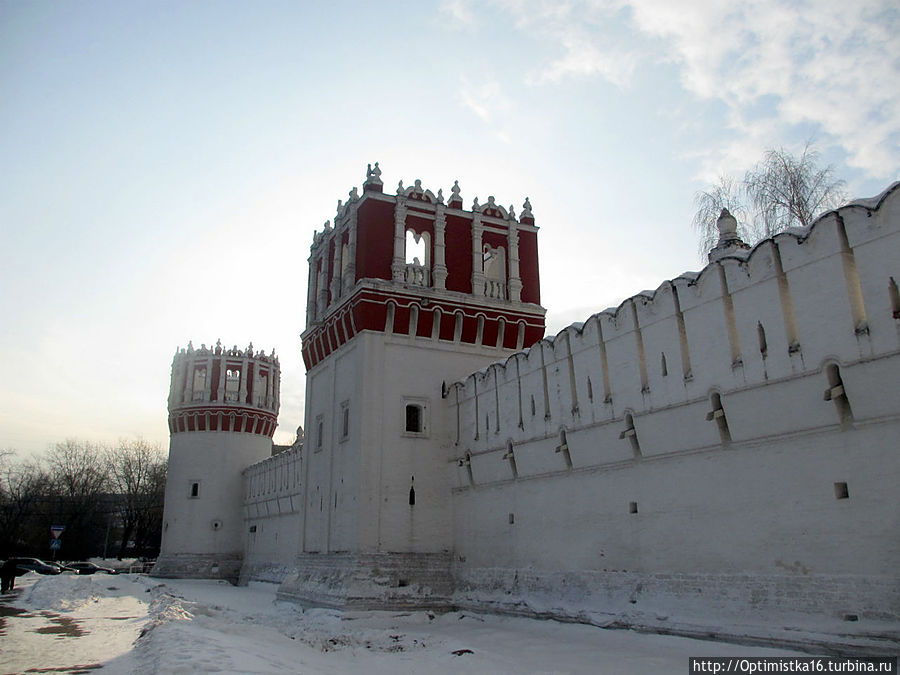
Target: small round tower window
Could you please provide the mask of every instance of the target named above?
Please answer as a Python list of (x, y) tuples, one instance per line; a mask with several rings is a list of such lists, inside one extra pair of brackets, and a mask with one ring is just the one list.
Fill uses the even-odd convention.
[(212, 522), (212, 528), (215, 532), (216, 531), (220, 530), (222, 527), (222, 521), (220, 520), (215, 520), (213, 521)]

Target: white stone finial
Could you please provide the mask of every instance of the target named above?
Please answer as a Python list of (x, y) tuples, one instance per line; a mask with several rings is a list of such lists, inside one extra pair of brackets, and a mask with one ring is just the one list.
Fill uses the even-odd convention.
[[(339, 216), (341, 212), (343, 205), (343, 201), (340, 199), (338, 199), (337, 204), (336, 210), (337, 216)], [(337, 222), (337, 217), (336, 220)]]
[(331, 224), (330, 220), (326, 220), (324, 226), (324, 230), (322, 230), (326, 233), (330, 231), (331, 229)]
[(419, 179), (415, 179), (414, 184), (414, 188), (416, 192), (422, 192), (421, 180)]
[(477, 211), (481, 208), (480, 207), (477, 195), (474, 199), (471, 211)]
[(747, 250), (750, 248), (740, 237), (737, 232), (737, 219), (729, 212), (727, 208), (723, 208), (717, 220), (716, 225), (719, 232), (719, 238), (716, 246), (711, 249), (708, 254), (708, 258), (709, 262), (714, 262), (728, 255)]
[(374, 167), (370, 164), (367, 165), (366, 178), (364, 185), (377, 185), (379, 186), (383, 184), (380, 178), (382, 172), (381, 171), (378, 162), (375, 162)]
[(359, 199), (359, 197), (358, 190), (356, 186), (354, 186), (349, 193), (349, 197), (350, 201), (355, 201)]
[(737, 222), (735, 217), (729, 212), (727, 208), (723, 208), (718, 218), (716, 223), (719, 234), (719, 244), (724, 243), (726, 241), (737, 238)]
[(508, 215), (510, 219), (515, 220), (516, 216), (515, 217), (514, 205), (510, 204), (508, 211)]
[(397, 195), (402, 195), (405, 189), (404, 188), (402, 179), (398, 182)]
[(443, 204), (444, 200), (442, 188), (441, 187), (438, 191), (437, 195), (436, 200), (438, 204)]
[(523, 205), (523, 209), (521, 214), (521, 218), (529, 217), (533, 218), (532, 206), (528, 197), (527, 196)]
[(451, 200), (456, 198), (460, 198), (460, 188), (458, 184), (458, 180), (455, 180), (451, 190), (452, 195)]

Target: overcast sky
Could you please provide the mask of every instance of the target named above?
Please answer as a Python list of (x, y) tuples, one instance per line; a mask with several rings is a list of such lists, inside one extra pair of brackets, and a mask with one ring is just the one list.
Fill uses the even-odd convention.
[(724, 172), (741, 177), (770, 146), (797, 150), (811, 137), (855, 198), (873, 196), (900, 177), (900, 16), (896, 1), (739, 2), (649, 0), (446, 2), (57, 2), (0, 0), (0, 447), (35, 453), (67, 437), (106, 442), (139, 436), (167, 446), (166, 403), (172, 354), (189, 341), (276, 349), (282, 365), (282, 398), (276, 442), (289, 442), (302, 418), (304, 379), (299, 337), (304, 325), (308, 253), (312, 232), (334, 216), (336, 203), (364, 180), (366, 163), (380, 161), (387, 191), (418, 178), (433, 192), (459, 181), (466, 206), (489, 195), (517, 209), (530, 196), (538, 226), (543, 304), (548, 308), (548, 334), (701, 264), (691, 223), (693, 194)]

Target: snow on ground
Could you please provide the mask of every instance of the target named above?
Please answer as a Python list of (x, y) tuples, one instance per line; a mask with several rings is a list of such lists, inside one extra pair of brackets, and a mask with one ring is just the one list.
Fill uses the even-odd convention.
[(38, 668), (60, 673), (90, 672), (102, 666), (102, 672), (145, 675), (208, 672), (239, 673), (366, 673), (371, 675), (405, 673), (582, 673), (651, 674), (687, 672), (688, 656), (769, 656), (797, 654), (786, 651), (532, 619), (483, 615), (467, 612), (345, 612), (307, 608), (275, 601), (275, 586), (265, 583), (236, 588), (224, 582), (188, 580), (156, 580), (142, 575), (40, 576), (29, 574), (19, 578), (14, 595), (0, 598), (0, 673), (22, 672)]

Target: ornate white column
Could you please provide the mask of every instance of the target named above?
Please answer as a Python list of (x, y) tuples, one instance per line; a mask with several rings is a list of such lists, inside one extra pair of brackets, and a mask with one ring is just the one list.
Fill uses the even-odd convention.
[(242, 405), (246, 402), (247, 394), (247, 390), (248, 368), (249, 362), (247, 358), (242, 358), (241, 371), (240, 386), (239, 399), (238, 403)]
[(313, 246), (308, 262), (309, 269), (308, 276), (307, 317), (306, 325), (308, 327), (319, 318), (317, 311), (317, 284), (318, 280), (316, 271), (317, 263), (317, 258), (315, 253), (315, 249)]
[(481, 214), (476, 211), (478, 205), (476, 200), (473, 209), (472, 236), (472, 293), (477, 296), (484, 296), (485, 278), (483, 268), (483, 247), (482, 242), (483, 226), (481, 220)]
[(448, 270), (445, 263), (445, 236), (446, 222), (445, 205), (439, 202), (436, 206), (436, 211), (434, 227), (435, 236), (434, 241), (434, 260), (432, 273), (433, 287), (439, 290), (444, 290), (446, 287), (446, 279), (448, 275)]
[(345, 270), (343, 276), (343, 290), (344, 294), (348, 293), (354, 286), (356, 282), (356, 268), (355, 264), (356, 256), (357, 230), (357, 204), (353, 203), (351, 206), (348, 227), (348, 242), (346, 254), (347, 258)]
[(508, 272), (509, 276), (508, 283), (509, 300), (512, 302), (521, 302), (521, 293), (523, 285), (519, 275), (519, 253), (518, 246), (519, 240), (517, 228), (517, 222), (512, 214), (512, 206), (510, 209), (510, 217), (508, 221), (508, 263), (509, 267)]
[(183, 394), (183, 401), (187, 403), (193, 400), (193, 385), (195, 365), (193, 357), (189, 353), (189, 358), (185, 359), (186, 369), (185, 387)]
[(402, 283), (405, 279), (405, 228), (407, 209), (404, 198), (398, 194), (394, 212), (395, 218), (394, 251), (391, 268), (393, 281)]
[(220, 403), (224, 402), (225, 395), (226, 373), (226, 360), (225, 351), (224, 349), (220, 355), (219, 353), (219, 383), (217, 391), (217, 401)]
[(342, 282), (341, 275), (342, 243), (342, 235), (339, 231), (336, 223), (332, 240), (334, 243), (334, 249), (332, 275), (330, 287), (331, 297), (331, 302), (336, 303), (341, 295)]
[(206, 364), (206, 375), (204, 387), (204, 398), (203, 400), (208, 402), (212, 400), (211, 392), (212, 384), (212, 376), (213, 358), (211, 354), (207, 359)]
[(316, 288), (317, 288), (317, 311), (316, 315), (318, 321), (323, 321), (326, 312), (328, 300), (327, 273), (327, 247), (319, 259), (321, 269), (318, 270)]

